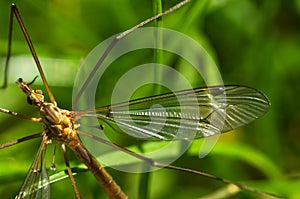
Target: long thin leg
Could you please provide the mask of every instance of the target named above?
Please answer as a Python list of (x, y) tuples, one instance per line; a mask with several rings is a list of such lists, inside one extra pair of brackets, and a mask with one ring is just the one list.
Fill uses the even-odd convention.
[(172, 7), (165, 11), (142, 22), (135, 26), (125, 31), (119, 35), (114, 39), (112, 41), (103, 54), (100, 58), (98, 62), (93, 69), (86, 80), (76, 96), (75, 97), (72, 104), (72, 109), (75, 107), (79, 99), (83, 92), (86, 88), (91, 80), (94, 76), (101, 65), (109, 53), (113, 48), (118, 41), (135, 30), (163, 16), (178, 9), (189, 2), (191, 0), (185, 0), (181, 2)]
[(29, 140), (43, 136), (44, 132), (40, 132), (42, 133), (37, 133), (32, 135), (26, 136), (10, 142), (0, 145), (0, 149), (2, 149), (16, 144)]
[(7, 84), (7, 71), (11, 53), (12, 30), (13, 28), (13, 16), (14, 14), (16, 18), (27, 42), (31, 53), (34, 59), (42, 79), (45, 87), (49, 96), (51, 102), (54, 103), (55, 101), (54, 97), (49, 87), (46, 79), (44, 74), (39, 60), (37, 55), (30, 38), (22, 20), (19, 12), (15, 4), (14, 3), (11, 5), (10, 24), (9, 28), (8, 45), (8, 52), (6, 61), (5, 65), (5, 69), (4, 74), (5, 75), (4, 80), (4, 88)]
[(125, 148), (96, 136), (80, 131), (78, 131), (79, 134), (85, 136), (89, 137), (107, 145), (117, 149), (134, 157), (141, 160), (146, 162), (150, 165), (154, 167), (161, 168), (165, 168), (175, 170), (183, 171), (185, 172), (203, 176), (208, 178), (222, 182), (226, 184), (231, 184), (235, 186), (240, 189), (248, 191), (259, 194), (260, 195), (265, 196), (269, 198), (282, 198), (279, 196), (275, 195), (271, 193), (267, 193), (238, 183), (236, 183), (227, 179), (222, 178), (203, 172), (190, 169), (186, 168), (169, 165), (163, 164), (155, 161), (151, 159), (138, 154)]
[(40, 118), (30, 117), (26, 115), (20, 114), (6, 109), (0, 108), (0, 112), (11, 115), (15, 117), (17, 117), (28, 120), (34, 122), (41, 123), (42, 121), (42, 119)]
[(7, 86), (8, 67), (9, 61), (10, 61), (11, 51), (12, 34), (13, 22), (13, 10), (11, 7), (10, 18), (9, 26), (8, 43), (8, 47), (6, 60), (5, 64), (4, 73), (4, 82), (2, 86), (0, 87), (2, 88), (6, 88)]
[(62, 144), (62, 150), (63, 154), (67, 169), (69, 177), (70, 177), (71, 183), (75, 193), (76, 198), (79, 199), (80, 199), (80, 195), (78, 189), (76, 185), (76, 182), (73, 175), (70, 167), (69, 162), (67, 157), (65, 144)]

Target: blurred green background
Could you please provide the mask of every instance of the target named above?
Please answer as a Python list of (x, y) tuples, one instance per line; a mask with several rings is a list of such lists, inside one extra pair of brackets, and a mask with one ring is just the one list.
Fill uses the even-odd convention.
[[(225, 84), (241, 84), (251, 86), (263, 91), (271, 101), (271, 108), (265, 116), (251, 124), (233, 132), (222, 135), (213, 151), (203, 159), (197, 157), (198, 140), (184, 156), (174, 163), (174, 165), (200, 170), (288, 198), (300, 198), (300, 155), (299, 134), (300, 110), (298, 97), (300, 90), (299, 84), (300, 74), (300, 1), (267, 0), (263, 1), (247, 0), (197, 0), (190, 3), (179, 10), (163, 18), (163, 26), (183, 32), (203, 45), (213, 58), (219, 67)], [(73, 79), (82, 60), (99, 43), (109, 37), (133, 26), (154, 14), (152, 1), (123, 0), (98, 1), (94, 0), (82, 1), (23, 1), (16, 3), (39, 56), (42, 60), (52, 90), (61, 108), (71, 107)], [(263, 198), (263, 196), (243, 191), (235, 194), (227, 193), (229, 187), (221, 183), (191, 174), (163, 169), (151, 174), (148, 187), (149, 198), (200, 198), (206, 196), (210, 197), (220, 191), (227, 198)], [(38, 74), (34, 65), (29, 58), (29, 52), (15, 20), (14, 22), (13, 53), (8, 87), (1, 90), (0, 106), (4, 108), (33, 116), (38, 116), (37, 110), (25, 104), (25, 95), (20, 92), (14, 82), (19, 77), (32, 79)], [(32, 162), (40, 141), (38, 139), (0, 150), (0, 192), (2, 198), (13, 198), (18, 191)], [(0, 114), (0, 141), (4, 143), (24, 136), (42, 131), (42, 125)], [(3, 67), (7, 49), (7, 39), (11, 1), (0, 1), (0, 49), (1, 67)], [(83, 172), (75, 177), (83, 198), (103, 198), (103, 191), (89, 172)], [(138, 198), (141, 175), (120, 172), (108, 169), (115, 179), (132, 198)], [(51, 187), (52, 198), (75, 198), (68, 178), (55, 183)], [(113, 86), (110, 81), (123, 65), (114, 68), (102, 82), (107, 82), (107, 89), (102, 92), (100, 106), (109, 103), (109, 99), (103, 99)], [(127, 65), (142, 63), (146, 58), (134, 56), (122, 64)], [(56, 162), (59, 172), (65, 167), (59, 150)], [(47, 166), (51, 163), (53, 145), (48, 147)], [(163, 1), (164, 10), (174, 5), (177, 1)], [(191, 79), (193, 86), (203, 86), (203, 80)], [(69, 152), (72, 165), (76, 165), (80, 162)], [(39, 88), (43, 88), (39, 80), (35, 85)], [(152, 94), (143, 92), (144, 97)], [(1, 81), (3, 76), (1, 71)]]

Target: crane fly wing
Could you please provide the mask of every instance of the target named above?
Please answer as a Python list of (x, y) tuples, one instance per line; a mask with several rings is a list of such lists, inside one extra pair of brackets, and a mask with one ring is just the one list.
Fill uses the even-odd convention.
[(111, 126), (117, 125), (119, 129), (132, 136), (143, 139), (152, 140), (189, 140), (206, 137), (230, 131), (250, 123), (263, 115), (268, 109), (270, 105), (266, 96), (258, 90), (250, 87), (238, 85), (226, 85), (224, 86), (219, 86), (205, 87), (164, 94), (138, 99), (99, 108), (95, 110), (95, 113), (81, 113), (82, 116), (96, 116), (101, 121)]
[(44, 136), (36, 156), (35, 157), (33, 164), (31, 166), (24, 182), (19, 193), (15, 198), (18, 199), (49, 199), (50, 197), (50, 186), (48, 177), (45, 165), (45, 160), (46, 148), (47, 138)]

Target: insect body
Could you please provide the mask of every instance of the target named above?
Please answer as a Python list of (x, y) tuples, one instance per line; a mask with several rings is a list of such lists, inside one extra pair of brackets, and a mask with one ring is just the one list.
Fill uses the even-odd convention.
[[(269, 107), (269, 102), (265, 95), (257, 90), (246, 86), (232, 85), (205, 87), (180, 91), (142, 98), (101, 107), (91, 111), (71, 111), (59, 108), (50, 90), (37, 56), (15, 5), (13, 4), (12, 9), (21, 27), (37, 65), (51, 102), (45, 102), (42, 90), (34, 90), (29, 87), (32, 83), (27, 83), (20, 78), (16, 83), (27, 96), (27, 101), (31, 104), (38, 107), (40, 112), (40, 118), (33, 118), (18, 114), (1, 108), (1, 112), (44, 124), (44, 132), (22, 138), (14, 142), (4, 144), (0, 146), (2, 148), (39, 136), (43, 137), (40, 147), (19, 193), (16, 198), (50, 198), (49, 183), (44, 162), (47, 145), (54, 140), (61, 144), (69, 176), (77, 199), (80, 195), (67, 159), (65, 146), (67, 146), (75, 153), (94, 175), (97, 180), (102, 186), (109, 197), (121, 199), (127, 198), (127, 196), (82, 143), (78, 135), (81, 134), (101, 142), (147, 162), (154, 167), (173, 169), (192, 173), (221, 181), (228, 184), (234, 184), (240, 188), (264, 195), (270, 195), (225, 179), (221, 179), (214, 176), (193, 170), (159, 163), (114, 144), (93, 135), (81, 132), (76, 121), (82, 117), (95, 117), (106, 124), (117, 124), (134, 136), (163, 141), (182, 140), (192, 140), (227, 132), (250, 123), (265, 114)], [(185, 0), (163, 13), (149, 19), (116, 37), (107, 51), (113, 47), (114, 42), (147, 23), (184, 5), (189, 0)], [(89, 82), (89, 77), (82, 87), (82, 91)], [(151, 109), (156, 103), (164, 106)], [(184, 104), (176, 104), (177, 99)], [(177, 135), (177, 129), (183, 130)], [(123, 110), (129, 105), (129, 110)], [(134, 123), (129, 119), (134, 118)], [(182, 113), (182, 109), (187, 111)], [(103, 128), (104, 124), (99, 126)]]
[[(56, 102), (45, 102), (43, 94), (41, 90), (32, 90), (28, 84), (20, 78), (19, 78), (17, 82), (18, 86), (22, 89), (23, 92), (27, 94), (27, 101), (31, 104), (39, 107), (40, 111), (41, 120), (44, 124), (44, 129), (42, 145), (43, 147), (39, 150), (44, 152), (47, 143), (51, 143), (52, 139), (62, 143), (63, 146), (66, 145), (74, 151), (78, 156), (86, 165), (95, 176), (99, 183), (103, 185), (104, 189), (111, 198), (127, 198), (127, 196), (121, 191), (120, 187), (116, 184), (112, 178), (101, 166), (98, 162), (88, 151), (83, 145), (80, 140), (78, 136), (77, 129), (80, 126), (74, 122), (73, 115), (72, 111), (61, 109), (57, 106)], [(26, 187), (25, 185), (24, 190), (21, 189), (18, 197), (22, 198), (24, 194), (28, 194), (27, 188), (34, 188), (28, 193), (35, 195), (38, 188), (33, 186)], [(74, 188), (78, 198), (79, 197), (77, 188)], [(72, 178), (72, 184), (76, 187), (75, 182)], [(34, 173), (39, 173), (39, 171), (35, 171)], [(29, 174), (30, 176), (33, 174)]]

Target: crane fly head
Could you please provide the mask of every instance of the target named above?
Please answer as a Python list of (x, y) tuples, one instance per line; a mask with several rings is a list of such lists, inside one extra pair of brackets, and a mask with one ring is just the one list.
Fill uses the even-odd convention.
[[(19, 78), (16, 82), (21, 89), (27, 96), (27, 100), (28, 104), (33, 105), (39, 105), (43, 103), (44, 101), (44, 96), (42, 90), (32, 90), (30, 86), (28, 86), (34, 82), (27, 83), (21, 78)], [(35, 77), (34, 81), (36, 79)]]

